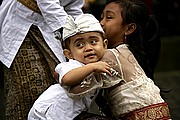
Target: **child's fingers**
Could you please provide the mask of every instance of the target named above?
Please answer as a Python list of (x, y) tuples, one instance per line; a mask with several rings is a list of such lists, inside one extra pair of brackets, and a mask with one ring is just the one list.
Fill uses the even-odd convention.
[(106, 70), (106, 73), (110, 76), (112, 76), (111, 72), (109, 71), (111, 70)]
[(111, 72), (110, 68), (111, 69), (110, 65), (108, 64), (107, 63), (105, 70), (105, 71), (108, 75), (112, 76)]

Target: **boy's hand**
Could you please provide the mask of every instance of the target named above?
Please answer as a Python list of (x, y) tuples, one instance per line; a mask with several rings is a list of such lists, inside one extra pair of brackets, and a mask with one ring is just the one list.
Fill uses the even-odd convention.
[(109, 64), (105, 62), (101, 61), (97, 61), (99, 62), (88, 64), (91, 65), (92, 65), (94, 69), (94, 72), (101, 72), (109, 74), (111, 77), (112, 75), (110, 71), (110, 67), (111, 68)]

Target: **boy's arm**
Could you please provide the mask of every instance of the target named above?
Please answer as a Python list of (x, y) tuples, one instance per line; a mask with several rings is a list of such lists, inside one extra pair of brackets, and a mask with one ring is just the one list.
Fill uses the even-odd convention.
[(104, 72), (110, 75), (111, 75), (110, 71), (108, 70), (110, 70), (110, 66), (105, 62), (99, 61), (100, 62), (90, 63), (84, 66), (77, 68), (74, 69), (65, 74), (62, 78), (61, 82), (63, 82), (60, 84), (67, 86), (73, 86), (79, 84), (89, 75), (94, 72)]
[[(85, 95), (89, 92), (95, 89), (100, 88), (107, 88), (119, 83), (122, 79), (120, 67), (114, 55), (111, 51), (107, 51), (104, 55), (102, 59), (98, 62), (104, 62), (108, 65), (111, 70), (108, 70), (112, 72), (108, 73), (110, 75), (100, 74), (95, 72), (97, 71), (92, 72), (92, 74), (90, 74), (84, 78), (81, 82), (73, 86), (71, 86), (67, 89), (68, 93), (71, 98), (80, 98)], [(81, 74), (82, 73), (76, 73), (77, 76)], [(117, 71), (121, 74), (116, 74), (117, 72)], [(112, 69), (115, 70), (113, 73)], [(83, 70), (82, 74), (84, 72)], [(98, 66), (97, 64), (96, 66)]]

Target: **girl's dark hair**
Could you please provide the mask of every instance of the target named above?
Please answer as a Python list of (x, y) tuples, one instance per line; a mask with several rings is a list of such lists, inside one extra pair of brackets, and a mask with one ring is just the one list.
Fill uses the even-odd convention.
[(119, 4), (120, 7), (122, 7), (122, 12), (120, 13), (123, 19), (122, 25), (133, 23), (135, 23), (137, 26), (136, 30), (131, 34), (127, 36), (127, 44), (129, 44), (129, 48), (132, 52), (136, 58), (138, 62), (141, 66), (149, 78), (154, 79), (154, 72), (159, 56), (160, 51), (161, 43), (159, 32), (159, 27), (156, 19), (155, 16), (151, 15), (149, 10), (145, 5), (143, 1), (137, 0), (107, 0), (107, 4), (111, 3), (112, 2)]

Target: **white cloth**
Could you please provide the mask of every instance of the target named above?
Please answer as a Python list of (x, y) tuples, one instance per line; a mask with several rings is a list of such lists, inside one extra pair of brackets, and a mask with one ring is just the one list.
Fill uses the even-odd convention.
[(71, 16), (70, 15), (68, 16), (63, 29), (63, 40), (64, 40), (78, 33), (82, 33), (86, 32), (97, 31), (103, 33), (104, 33), (104, 32), (99, 22), (92, 14), (89, 14), (85, 13), (87, 14), (82, 14), (75, 18), (75, 19)]
[[(66, 91), (59, 85), (61, 84), (54, 84), (56, 85), (51, 85), (47, 90), (42, 93), (40, 97), (36, 100), (28, 115), (28, 120), (73, 120), (73, 118), (80, 114), (83, 111), (87, 111), (91, 106), (94, 99), (97, 95), (98, 92), (94, 91), (94, 93), (86, 95), (86, 96), (80, 99), (71, 99), (71, 98), (67, 96)], [(56, 68), (56, 72), (58, 72), (62, 78), (69, 70), (82, 66), (82, 64), (77, 61), (73, 60), (70, 60), (70, 62), (64, 62), (59, 64)]]
[(10, 67), (12, 62), (18, 51), (29, 29), (32, 24), (38, 26), (46, 42), (49, 46), (56, 56), (61, 62), (65, 60), (64, 56), (62, 52), (62, 48), (59, 41), (54, 37), (53, 32), (60, 28), (64, 25), (67, 15), (67, 14), (71, 15), (75, 17), (82, 13), (82, 9), (81, 9), (85, 1), (81, 0), (36, 0), (39, 7), (41, 11), (42, 15), (39, 14), (31, 10), (25, 6), (15, 0), (3, 0), (2, 4), (0, 7), (0, 57), (0, 61), (8, 67)]
[(65, 74), (73, 69), (75, 69), (75, 68), (83, 66), (84, 64), (76, 60), (70, 59), (69, 58), (69, 62), (63, 62), (57, 65), (55, 69), (55, 70), (59, 75), (59, 83), (61, 83), (61, 80), (62, 78)]

